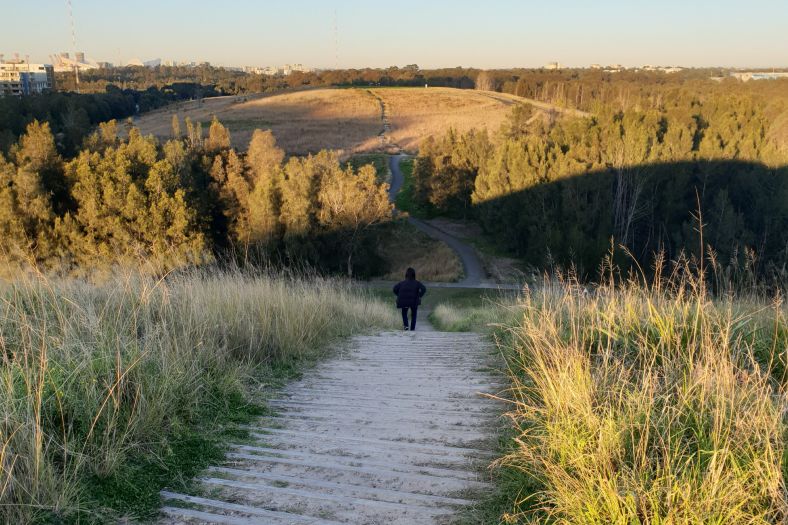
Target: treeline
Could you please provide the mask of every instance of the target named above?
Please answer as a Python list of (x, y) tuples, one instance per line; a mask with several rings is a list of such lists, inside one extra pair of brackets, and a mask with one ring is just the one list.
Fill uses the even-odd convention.
[[(537, 70), (524, 72), (484, 72), (476, 77), (477, 87), (483, 84), (489, 89), (566, 107), (595, 112), (611, 109), (623, 111), (630, 109), (645, 110), (662, 109), (678, 101), (684, 102), (694, 99), (702, 101), (712, 97), (739, 96), (755, 97), (768, 105), (767, 112), (784, 108), (788, 102), (788, 80), (745, 82), (732, 78), (727, 78), (727, 71), (689, 70), (678, 73), (668, 73), (649, 71), (622, 71), (615, 73), (596, 70), (563, 70), (555, 71)], [(714, 81), (709, 78), (716, 74), (720, 80)]]
[(0, 153), (7, 152), (32, 121), (48, 122), (55, 139), (60, 152), (70, 156), (76, 154), (86, 136), (90, 134), (98, 123), (121, 119), (158, 108), (174, 101), (221, 95), (213, 86), (182, 82), (169, 84), (160, 88), (149, 86), (141, 90), (129, 89), (120, 89), (114, 85), (106, 85), (100, 92), (87, 94), (64, 92), (47, 93), (22, 97), (0, 97)]
[[(86, 71), (80, 75), (80, 89), (84, 92), (104, 93), (109, 85), (143, 91), (151, 87), (162, 89), (175, 83), (190, 83), (213, 87), (222, 94), (247, 94), (286, 88), (340, 86), (422, 86), (426, 84), (438, 87), (475, 88), (502, 92), (564, 106), (595, 112), (604, 106), (623, 110), (633, 108), (648, 109), (660, 106), (666, 98), (673, 98), (680, 93), (686, 96), (695, 96), (710, 92), (735, 92), (761, 95), (772, 100), (788, 100), (788, 80), (746, 83), (727, 77), (729, 71), (722, 69), (689, 69), (674, 73), (627, 70), (616, 72), (587, 69), (568, 69), (554, 70), (522, 68), (491, 70), (458, 67), (425, 70), (414, 64), (403, 67), (328, 70), (308, 72), (294, 72), (287, 76), (265, 76), (205, 65), (193, 66), (123, 67)], [(58, 73), (57, 79), (58, 90), (75, 90), (74, 76), (70, 73)], [(713, 82), (709, 77), (716, 77), (725, 80)]]
[[(80, 89), (84, 92), (103, 92), (111, 85), (144, 91), (150, 87), (163, 88), (174, 83), (187, 82), (213, 87), (224, 94), (245, 94), (262, 92), (286, 88), (364, 85), (403, 86), (422, 86), (426, 83), (436, 86), (470, 89), (474, 87), (474, 79), (480, 70), (465, 68), (450, 68), (430, 70), (420, 70), (417, 65), (402, 67), (328, 70), (308, 72), (295, 71), (286, 76), (270, 76), (247, 73), (219, 67), (201, 65), (196, 67), (178, 66), (141, 67), (137, 66), (90, 70), (80, 74)], [(73, 73), (57, 73), (57, 88), (63, 90), (74, 90), (76, 86)]]
[(518, 106), (498, 136), (475, 131), (429, 139), (422, 145), (413, 174), (413, 198), (417, 205), (434, 212), (473, 218), (504, 247), (536, 267), (577, 264), (583, 273), (593, 275), (611, 247), (611, 240), (625, 247), (648, 272), (658, 251), (675, 260), (682, 253), (699, 255), (705, 244), (714, 248), (718, 262), (725, 266), (755, 265), (757, 271), (787, 271), (788, 255), (788, 144), (775, 129), (781, 126), (783, 116), (770, 114), (757, 96), (729, 94), (684, 98), (680, 93), (656, 109), (603, 110), (590, 118), (561, 118), (533, 113), (529, 106)]
[(370, 227), (391, 217), (386, 184), (380, 183), (371, 164), (357, 169), (342, 166), (334, 153), (326, 151), (304, 158), (286, 158), (269, 131), (256, 130), (244, 156), (231, 148), (229, 131), (214, 119), (206, 137), (187, 120), (183, 135), (178, 120), (173, 121), (173, 138), (163, 145), (131, 128), (127, 139), (119, 140), (115, 120), (100, 125), (76, 156), (68, 161), (59, 154), (49, 124), (33, 121), (5, 159), (0, 153), (0, 265), (8, 274), (34, 267), (56, 273), (83, 273), (120, 266), (145, 264), (155, 272), (232, 256), (244, 260), (276, 257), (282, 262), (305, 264), (331, 271), (363, 274), (374, 261), (374, 250), (365, 249), (370, 240)]

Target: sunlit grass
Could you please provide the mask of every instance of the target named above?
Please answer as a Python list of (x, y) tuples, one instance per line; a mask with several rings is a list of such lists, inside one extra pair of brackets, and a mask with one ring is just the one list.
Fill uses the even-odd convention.
[(621, 287), (601, 287), (593, 294), (547, 286), (521, 302), (519, 315), (502, 347), (510, 366), (511, 396), (515, 403), (509, 415), (517, 432), (512, 452), (498, 463), (519, 469), (537, 480), (542, 488), (507, 516), (512, 523), (531, 518), (558, 523), (589, 524), (693, 524), (782, 523), (786, 516), (784, 469), (786, 400), (778, 370), (783, 370), (788, 346), (786, 312), (779, 302), (762, 304), (729, 299), (716, 303), (689, 285), (659, 291), (631, 284)]
[[(342, 337), (377, 327), (394, 327), (397, 312), (348, 283), (328, 279), (197, 271), (156, 280), (129, 273), (99, 286), (87, 282), (30, 278), (0, 286), (0, 443), (0, 522), (25, 523), (37, 520), (98, 519), (98, 510), (88, 508), (93, 494), (86, 493), (86, 481), (109, 478), (126, 467), (131, 458), (154, 458), (168, 450), (170, 438), (205, 422), (206, 406), (216, 413), (248, 396), (250, 381), (261, 370), (302, 359)], [(220, 421), (222, 414), (211, 414), (210, 421)]]

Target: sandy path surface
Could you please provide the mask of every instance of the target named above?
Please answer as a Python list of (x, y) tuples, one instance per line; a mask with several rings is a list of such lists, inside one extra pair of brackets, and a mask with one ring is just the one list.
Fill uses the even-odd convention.
[(501, 409), (495, 402), (482, 396), (481, 392), (497, 392), (501, 387), (484, 368), (490, 359), (489, 346), (480, 335), (471, 333), (439, 333), (421, 319), (416, 332), (398, 332), (353, 338), (340, 353), (285, 388), (271, 404), (279, 414), (263, 419), (252, 430), (253, 441), (233, 445), (225, 465), (210, 468), (201, 480), (206, 495), (199, 497), (165, 492), (165, 524), (206, 523), (235, 524), (329, 524), (336, 523), (403, 525), (444, 523), (465, 506), (474, 504), (473, 494), (489, 489), (485, 467), (492, 458), (492, 427)]

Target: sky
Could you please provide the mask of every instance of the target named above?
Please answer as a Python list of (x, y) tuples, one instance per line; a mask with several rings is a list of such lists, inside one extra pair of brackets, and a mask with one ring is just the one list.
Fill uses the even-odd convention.
[[(598, 64), (751, 67), (788, 67), (788, 0), (551, 0), (419, 0), (376, 2), (357, 0), (211, 0), (72, 0), (76, 32), (76, 50), (84, 51), (89, 58), (123, 64), (133, 58), (207, 62), (227, 66), (258, 66), (300, 63), (311, 68), (401, 66), (414, 63), (423, 68), (466, 66), (483, 68), (538, 67), (554, 60), (572, 68)], [(10, 59), (15, 52), (37, 62), (49, 62), (49, 54), (74, 50), (66, 0), (2, 0), (2, 30), (0, 34), (0, 52)]]

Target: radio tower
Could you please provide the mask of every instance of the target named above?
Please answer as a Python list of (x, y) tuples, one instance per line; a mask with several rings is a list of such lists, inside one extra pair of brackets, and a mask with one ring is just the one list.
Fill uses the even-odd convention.
[(74, 69), (75, 75), (76, 89), (77, 93), (81, 92), (79, 91), (79, 66), (76, 61), (76, 37), (74, 17), (73, 18), (72, 2), (71, 0), (67, 0), (67, 7), (69, 15), (71, 27), (72, 47), (72, 51), (74, 62)]
[(333, 21), (334, 44), (335, 52), (335, 70), (339, 70), (339, 48), (338, 25), (338, 20), (337, 11), (335, 8), (334, 12)]

